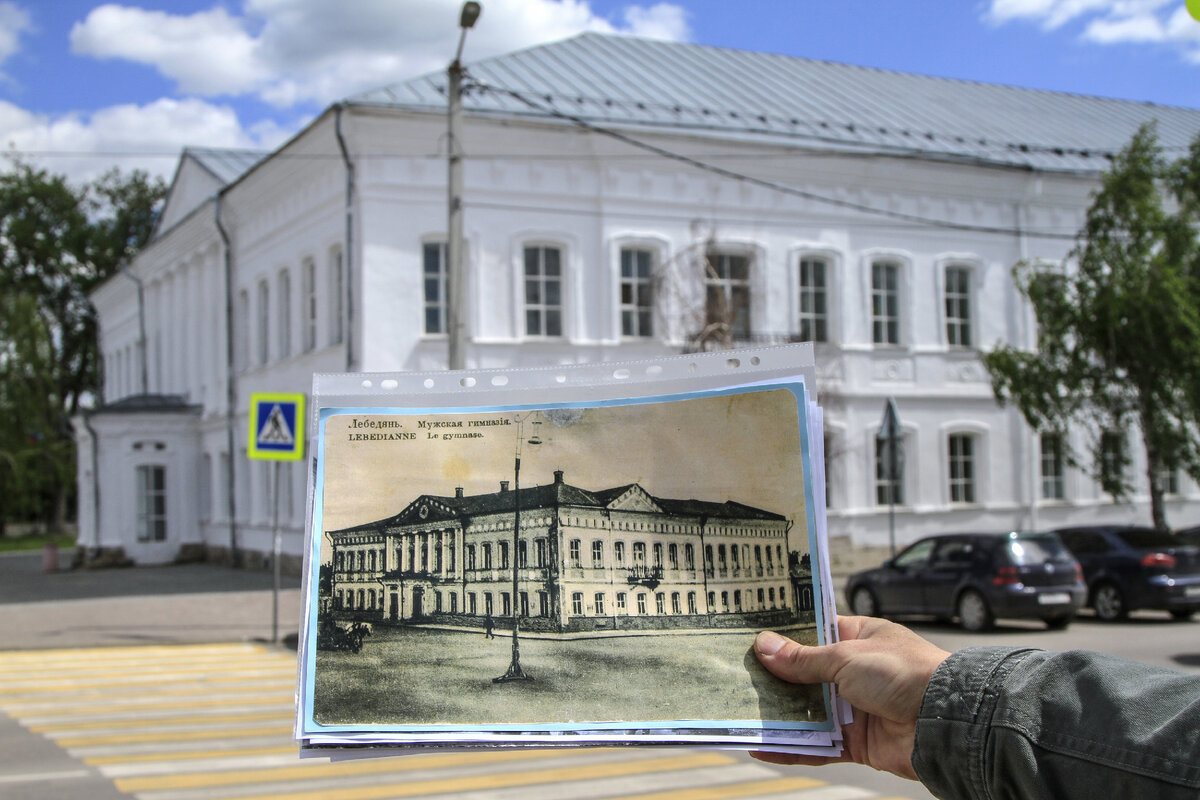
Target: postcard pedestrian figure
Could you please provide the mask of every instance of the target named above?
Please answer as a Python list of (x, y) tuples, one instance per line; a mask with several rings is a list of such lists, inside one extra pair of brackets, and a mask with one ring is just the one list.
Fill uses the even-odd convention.
[(494, 639), (494, 622), (490, 614), (485, 617), (485, 638)]

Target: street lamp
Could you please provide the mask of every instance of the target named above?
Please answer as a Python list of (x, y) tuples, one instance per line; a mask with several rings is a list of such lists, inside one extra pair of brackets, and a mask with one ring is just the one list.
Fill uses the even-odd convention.
[(463, 189), (461, 142), (462, 110), (462, 81), (464, 69), (460, 61), (467, 31), (474, 26), (482, 10), (480, 2), (465, 2), (461, 11), (459, 24), (461, 32), (455, 56), (448, 68), (448, 210), (447, 279), (449, 290), (447, 301), (448, 367), (458, 371), (465, 367), (466, 312), (465, 305), (466, 298), (463, 261), (463, 225), (461, 196)]
[(903, 432), (894, 398), (889, 397), (886, 403), (880, 428), (876, 436), (877, 452), (880, 465), (886, 476), (889, 508), (889, 540), (892, 559), (896, 557), (895, 530), (895, 503), (898, 483), (902, 480), (904, 455), (903, 448)]
[[(521, 513), (519, 477), (523, 439), (522, 430), (524, 421), (530, 414), (526, 414), (523, 418), (519, 419), (514, 464), (514, 521), (513, 542), (511, 554), (512, 578), (511, 610), (513, 619), (512, 634), (512, 654), (510, 664), (505, 674), (492, 679), (494, 683), (529, 680), (534, 679), (523, 672), (520, 662), (519, 641), (518, 637), (520, 609), (519, 596), (519, 567), (520, 519)], [(541, 445), (541, 440), (536, 430), (527, 442), (531, 445)], [(539, 421), (533, 420), (533, 425), (540, 425)], [(533, 415), (538, 412), (528, 412)]]

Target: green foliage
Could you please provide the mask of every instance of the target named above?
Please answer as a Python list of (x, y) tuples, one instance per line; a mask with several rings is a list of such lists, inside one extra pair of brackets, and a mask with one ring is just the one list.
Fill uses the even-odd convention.
[(74, 453), (70, 419), (96, 391), (101, 381), (94, 312), (87, 295), (152, 235), (155, 211), (166, 190), (162, 183), (138, 171), (127, 177), (113, 171), (82, 187), (72, 187), (63, 176), (52, 175), (18, 160), (0, 175), (0, 525), (9, 520), (41, 519), (52, 524), (61, 522), (73, 491)]
[(1014, 403), (1035, 430), (1062, 432), (1075, 425), (1091, 434), (1090, 470), (1106, 491), (1121, 499), (1130, 491), (1128, 446), (1101, 454), (1103, 435), (1139, 430), (1145, 448), (1154, 524), (1166, 528), (1160, 477), (1164, 470), (1183, 469), (1200, 480), (1200, 243), (1196, 227), (1200, 217), (1200, 136), (1193, 143), (1188, 155), (1173, 164), (1164, 161), (1152, 125), (1138, 131), (1104, 176), (1066, 266), (1021, 263), (1013, 270), (1018, 289), (1032, 305), (1039, 329), (1034, 353), (1002, 345), (984, 357), (998, 401)]

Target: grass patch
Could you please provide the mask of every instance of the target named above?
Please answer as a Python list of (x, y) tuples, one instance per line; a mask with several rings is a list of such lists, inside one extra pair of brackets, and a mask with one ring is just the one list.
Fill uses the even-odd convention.
[(0, 537), (0, 552), (14, 552), (40, 550), (47, 544), (54, 544), (61, 549), (72, 548), (76, 545), (76, 536), (70, 533), (52, 534), (31, 534), (16, 536), (8, 536)]

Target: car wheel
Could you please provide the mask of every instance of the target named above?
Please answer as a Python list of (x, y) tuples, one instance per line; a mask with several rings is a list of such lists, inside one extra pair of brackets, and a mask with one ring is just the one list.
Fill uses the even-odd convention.
[(1063, 630), (1069, 627), (1074, 618), (1075, 614), (1065, 614), (1053, 617), (1045, 618), (1044, 621), (1048, 629), (1053, 630)]
[(860, 586), (854, 590), (851, 599), (851, 609), (854, 614), (860, 616), (878, 616), (879, 612), (878, 608), (878, 604), (875, 597), (871, 591), (865, 587)]
[(1197, 609), (1189, 608), (1183, 608), (1179, 609), (1171, 609), (1169, 612), (1174, 619), (1181, 621), (1185, 621), (1190, 620), (1195, 613)]
[(1092, 606), (1098, 618), (1105, 621), (1113, 621), (1123, 619), (1129, 615), (1125, 604), (1122, 592), (1119, 587), (1112, 583), (1105, 582), (1100, 584), (1093, 589)]
[(974, 590), (966, 590), (959, 598), (957, 605), (957, 614), (963, 629), (972, 632), (980, 632), (990, 629), (994, 622), (994, 618), (985, 598), (978, 592)]

